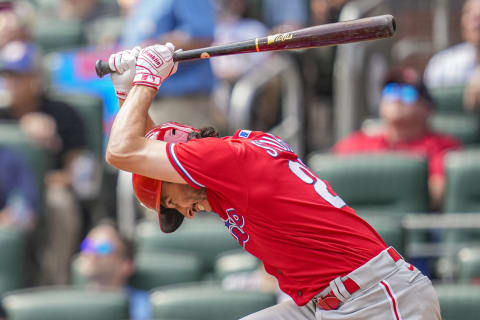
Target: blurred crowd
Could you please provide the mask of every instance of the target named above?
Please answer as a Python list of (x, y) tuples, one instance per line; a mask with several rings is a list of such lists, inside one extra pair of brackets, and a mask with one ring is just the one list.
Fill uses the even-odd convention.
[[(28, 243), (28, 277), (23, 286), (72, 284), (72, 263), (88, 288), (115, 288), (128, 291), (133, 319), (150, 319), (148, 292), (129, 286), (128, 282), (135, 270), (135, 232), (138, 221), (154, 216), (135, 202), (131, 186), (131, 175), (109, 168), (103, 159), (103, 146), (117, 108), (115, 96), (109, 77), (98, 79), (94, 73), (93, 64), (97, 58), (107, 59), (109, 54), (125, 48), (169, 42), (184, 50), (249, 39), (337, 21), (352, 14), (355, 8), (363, 8), (368, 1), (328, 0), (73, 0), (0, 0), (0, 230), (14, 230), (24, 235)], [(334, 47), (308, 49), (285, 53), (268, 52), (227, 56), (181, 64), (177, 73), (161, 87), (149, 113), (157, 123), (175, 121), (198, 127), (215, 126), (226, 136), (245, 124), (252, 130), (272, 131), (287, 138), (297, 133), (292, 146), (304, 156), (317, 152), (346, 156), (360, 153), (401, 152), (425, 158), (427, 162), (430, 212), (445, 212), (445, 197), (448, 181), (444, 161), (449, 152), (467, 150), (480, 141), (477, 113), (480, 109), (480, 1), (466, 0), (456, 14), (460, 24), (449, 27), (462, 38), (442, 50), (429, 50), (427, 61), (386, 57), (388, 64), (378, 77), (375, 97), (379, 96), (377, 109), (359, 120), (365, 123), (340, 139), (334, 132), (335, 95), (345, 95), (335, 73), (340, 64), (347, 65)], [(458, 87), (461, 107), (456, 112), (476, 121), (474, 132), (468, 138), (435, 124), (439, 113), (439, 94)], [(276, 293), (275, 284), (261, 266), (253, 272), (226, 279), (224, 287), (264, 289)], [(298, 109), (292, 112), (288, 92), (294, 89), (300, 100)], [(280, 63), (287, 63), (286, 71), (281, 71)], [(289, 112), (298, 116), (292, 124)], [(300, 86), (291, 88), (297, 78)], [(359, 85), (368, 79), (357, 78)]]

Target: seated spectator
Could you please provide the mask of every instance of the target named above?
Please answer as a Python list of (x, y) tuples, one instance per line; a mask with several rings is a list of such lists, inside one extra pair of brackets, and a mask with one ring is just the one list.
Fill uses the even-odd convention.
[(430, 60), (426, 68), (424, 77), (426, 85), (431, 89), (433, 88), (457, 86), (466, 86), (464, 97), (464, 104), (466, 109), (471, 110), (480, 109), (480, 67), (478, 60), (480, 45), (480, 1), (474, 0), (468, 0), (464, 3), (461, 21), (461, 25), (463, 36), (465, 42), (461, 43), (437, 53)]
[(433, 108), (433, 101), (427, 89), (414, 69), (406, 68), (392, 71), (387, 77), (383, 91), (380, 106), (380, 113), (384, 126), (380, 133), (370, 134), (363, 132), (355, 132), (350, 136), (340, 141), (334, 146), (333, 151), (338, 154), (349, 154), (365, 152), (396, 151), (411, 153), (427, 157), (429, 168), (429, 186), (432, 208), (439, 209), (441, 205), (445, 187), (445, 176), (443, 160), (445, 152), (460, 148), (460, 143), (452, 137), (431, 131), (428, 121)]
[(126, 239), (122, 237), (113, 224), (103, 222), (92, 229), (82, 243), (79, 258), (79, 273), (87, 279), (86, 286), (97, 290), (106, 289), (127, 290), (130, 301), (130, 319), (137, 320), (145, 320), (151, 318), (151, 312), (148, 292), (137, 290), (128, 286), (128, 281), (134, 271), (133, 250), (132, 244)]
[(4, 147), (0, 146), (0, 226), (5, 227), (16, 228), (26, 230), (30, 230), (34, 227), (39, 205), (39, 199), (37, 187), (32, 171), (22, 158), (14, 152)]
[[(17, 121), (25, 135), (36, 145), (46, 150), (51, 154), (53, 162), (53, 169), (46, 174), (46, 196), (47, 214), (45, 218), (46, 224), (47, 245), (44, 259), (45, 267), (44, 277), (49, 283), (62, 284), (67, 282), (70, 259), (76, 248), (80, 239), (81, 216), (78, 198), (72, 190), (77, 189), (77, 180), (73, 180), (74, 174), (74, 168), (78, 168), (79, 160), (84, 164), (86, 142), (84, 126), (81, 119), (72, 107), (63, 103), (51, 100), (44, 92), (45, 85), (40, 66), (40, 55), (34, 44), (19, 42), (11, 42), (0, 51), (0, 72), (4, 79), (7, 93), (9, 97), (9, 107), (0, 109), (0, 120), (6, 120)], [(93, 172), (85, 172), (84, 177), (93, 178)], [(83, 169), (88, 170), (89, 166), (82, 164)]]

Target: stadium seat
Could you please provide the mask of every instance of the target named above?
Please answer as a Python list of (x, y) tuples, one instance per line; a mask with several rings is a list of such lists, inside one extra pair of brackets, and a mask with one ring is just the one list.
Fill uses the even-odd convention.
[(245, 251), (241, 249), (236, 249), (238, 250), (227, 251), (219, 254), (215, 261), (214, 271), (216, 279), (222, 279), (229, 275), (236, 273), (243, 272), (247, 272), (256, 270), (260, 266), (261, 261), (252, 255)]
[(461, 249), (457, 255), (456, 268), (456, 278), (458, 282), (463, 283), (480, 285), (480, 246), (476, 247), (470, 247)]
[[(436, 132), (453, 136), (463, 144), (468, 145), (478, 143), (480, 140), (480, 118), (477, 114), (457, 113), (446, 113), (436, 112), (431, 115), (430, 122), (433, 131)], [(375, 133), (380, 131), (382, 127), (382, 121), (377, 118), (367, 118), (362, 123), (362, 130), (368, 133)]]
[(128, 298), (125, 292), (101, 291), (86, 290), (77, 288), (59, 287), (44, 287), (40, 288), (27, 289), (9, 293), (3, 298), (3, 303), (9, 319), (16, 320), (66, 320), (117, 320), (129, 318), (128, 305)]
[(52, 94), (52, 98), (62, 101), (72, 106), (78, 113), (82, 119), (86, 129), (87, 141), (89, 149), (94, 152), (97, 157), (103, 161), (103, 104), (101, 99), (95, 96), (86, 94), (70, 92), (56, 92)]
[(44, 176), (49, 167), (49, 159), (45, 151), (30, 143), (27, 137), (25, 136), (16, 122), (0, 122), (0, 145), (8, 147), (12, 149), (24, 157), (32, 169), (35, 175), (39, 190), (43, 190)]
[(431, 89), (430, 92), (435, 102), (435, 110), (442, 113), (464, 113), (463, 96), (465, 87), (461, 86), (457, 86), (455, 87), (444, 87)]
[(154, 318), (193, 320), (236, 320), (245, 316), (273, 305), (277, 302), (274, 294), (255, 291), (239, 291), (235, 290), (229, 291), (223, 289), (216, 285), (210, 284), (191, 284), (166, 287), (154, 290), (151, 295), (151, 300)]
[(476, 148), (460, 151), (452, 152), (446, 156), (445, 164), (447, 177), (447, 186), (446, 190), (444, 211), (454, 213), (473, 213), (480, 212), (480, 189), (479, 185), (480, 177), (480, 148)]
[(396, 153), (374, 153), (343, 156), (338, 156), (331, 154), (315, 154), (309, 158), (309, 166), (320, 178), (329, 182), (334, 191), (340, 195), (345, 202), (360, 214), (364, 212), (368, 214), (383, 213), (400, 216), (406, 213), (419, 213), (429, 211), (429, 198), (427, 180), (427, 165), (425, 160), (419, 157)]
[(402, 254), (404, 253), (403, 232), (402, 228), (401, 221), (398, 217), (393, 217), (389, 216), (388, 217), (389, 213), (385, 213), (369, 214), (365, 212), (362, 212), (361, 215), (377, 232), (382, 238), (388, 246), (392, 246), (398, 251)]
[(453, 136), (465, 145), (478, 143), (480, 139), (480, 117), (474, 114), (434, 113), (431, 119), (431, 124), (434, 131), (437, 132)]
[(77, 47), (79, 47), (86, 44), (84, 35), (81, 22), (77, 21), (65, 21), (52, 18), (43, 18), (36, 22), (33, 29), (33, 39), (45, 52), (62, 49)]
[(177, 231), (171, 234), (166, 234), (161, 231), (157, 221), (153, 222), (143, 222), (138, 225), (136, 243), (139, 252), (155, 252), (177, 250), (185, 253), (189, 253), (200, 258), (202, 262), (204, 272), (212, 272), (216, 257), (219, 253), (230, 250), (239, 248), (239, 245), (230, 234), (223, 224), (222, 220), (212, 213), (207, 213), (213, 217), (201, 216), (206, 214), (201, 214), (192, 221), (185, 221)]
[[(155, 287), (179, 283), (198, 281), (202, 278), (202, 263), (199, 258), (188, 253), (172, 252), (150, 252), (137, 254), (135, 258), (135, 272), (129, 284), (136, 289), (149, 290)], [(77, 256), (72, 263), (72, 272), (73, 284), (83, 286), (86, 281), (79, 271), (79, 261)]]
[(27, 235), (23, 232), (14, 230), (10, 228), (5, 228), (1, 227), (0, 232), (0, 295), (4, 294), (5, 292), (22, 288), (26, 285), (27, 257)]
[(444, 320), (477, 320), (479, 316), (480, 286), (466, 285), (436, 285), (435, 288), (439, 299), (442, 317)]

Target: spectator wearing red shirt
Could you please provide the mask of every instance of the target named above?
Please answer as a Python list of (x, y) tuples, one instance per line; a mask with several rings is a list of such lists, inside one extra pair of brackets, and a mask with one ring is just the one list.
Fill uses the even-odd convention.
[(440, 209), (445, 187), (444, 157), (447, 152), (461, 147), (460, 142), (448, 135), (433, 132), (429, 125), (429, 118), (434, 107), (432, 98), (417, 72), (411, 68), (404, 68), (391, 71), (387, 77), (383, 91), (380, 106), (380, 116), (384, 124), (378, 133), (372, 134), (363, 131), (355, 132), (350, 136), (340, 141), (332, 149), (337, 154), (348, 154), (366, 152), (399, 151), (425, 156), (428, 160), (429, 172), (429, 186), (432, 208)]

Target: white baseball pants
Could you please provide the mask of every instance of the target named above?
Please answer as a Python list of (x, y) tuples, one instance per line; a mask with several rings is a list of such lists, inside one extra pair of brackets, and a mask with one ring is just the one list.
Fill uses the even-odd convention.
[[(343, 280), (348, 277), (352, 279), (361, 287), (348, 298), (335, 296), (343, 301), (337, 310), (322, 310), (313, 300), (301, 307), (297, 306), (292, 300), (276, 305), (243, 318), (242, 320), (354, 320), (441, 320), (440, 309), (437, 296), (430, 280), (417, 269), (402, 259), (394, 262), (385, 250), (378, 255), (345, 277), (337, 280)], [(330, 291), (332, 284), (324, 292)]]

